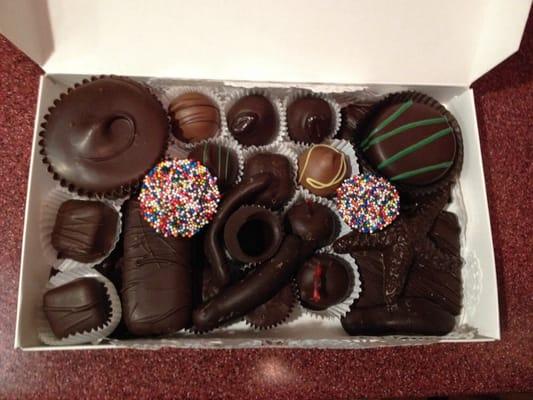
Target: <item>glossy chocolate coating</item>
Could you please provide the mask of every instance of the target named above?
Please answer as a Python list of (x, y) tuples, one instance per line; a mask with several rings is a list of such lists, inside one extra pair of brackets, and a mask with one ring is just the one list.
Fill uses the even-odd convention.
[(286, 284), (276, 295), (266, 302), (256, 308), (246, 315), (245, 320), (251, 325), (256, 328), (263, 329), (271, 328), (280, 324), (288, 318), (292, 311), (296, 302), (296, 298), (291, 284)]
[(119, 195), (133, 183), (140, 179), (161, 157), (167, 142), (168, 130), (168, 121), (166, 113), (157, 100), (144, 86), (131, 80), (114, 77), (107, 77), (85, 83), (72, 90), (66, 95), (62, 95), (46, 118), (45, 130), (42, 134), (43, 138), (40, 143), (43, 148), (44, 162), (50, 164), (53, 174), (72, 190), (77, 190), (86, 194), (103, 193), (111, 195)]
[(295, 191), (295, 185), (293, 179), (293, 173), (291, 165), (288, 159), (284, 156), (279, 154), (265, 153), (259, 153), (246, 160), (244, 167), (244, 179), (248, 179), (253, 176), (264, 173), (270, 174), (272, 178), (268, 188), (262, 191), (255, 199), (255, 204), (261, 205), (273, 209), (279, 209), (291, 199)]
[(324, 247), (332, 243), (335, 239), (339, 231), (340, 225), (338, 218), (332, 210), (326, 206), (315, 202), (302, 199), (296, 202), (286, 213), (285, 218), (287, 224), (291, 232), (307, 242), (312, 242), (316, 248)]
[(328, 102), (320, 98), (312, 97), (302, 97), (292, 102), (287, 109), (287, 118), (288, 130), (290, 138), (296, 142), (311, 143), (321, 143), (328, 135), (332, 133), (332, 112)]
[(116, 237), (118, 214), (115, 210), (103, 203), (98, 201), (66, 200), (59, 208), (51, 238), (52, 245), (58, 252), (58, 258), (68, 258), (85, 263), (94, 261), (102, 257), (111, 250)]
[(351, 167), (347, 156), (342, 152), (328, 145), (322, 144), (313, 146), (301, 154), (298, 160), (298, 183), (311, 192), (317, 195), (325, 197), (330, 197), (334, 195), (337, 188), (341, 185), (343, 180), (347, 178), (351, 175)]
[(439, 215), (435, 221), (431, 230), (429, 236), (439, 248), (451, 254), (456, 256), (460, 255), (460, 228), (457, 216), (451, 212), (443, 211)]
[(234, 185), (238, 177), (239, 167), (237, 154), (232, 150), (218, 143), (204, 143), (194, 148), (189, 155), (188, 158), (198, 161), (208, 168), (212, 175), (217, 178), (217, 184), (220, 190), (223, 191)]
[(402, 183), (420, 186), (428, 185), (442, 178), (452, 166), (455, 159), (457, 144), (453, 130), (446, 118), (437, 110), (428, 105), (409, 100), (403, 103), (386, 105), (373, 116), (366, 127), (366, 134), (358, 145), (365, 157), (376, 170), (395, 183)]
[(355, 132), (360, 122), (365, 116), (371, 108), (371, 104), (367, 103), (355, 103), (347, 106), (341, 109), (341, 124), (338, 135), (339, 138), (347, 140), (353, 140), (354, 138)]
[(243, 206), (233, 213), (228, 219), (224, 228), (224, 241), (226, 249), (233, 258), (244, 263), (256, 263), (264, 261), (272, 257), (276, 252), (280, 245), (284, 235), (280, 220), (272, 211), (256, 206)]
[(229, 130), (239, 143), (246, 146), (252, 146), (267, 145), (273, 141), (277, 133), (278, 127), (278, 118), (273, 104), (265, 97), (261, 95), (248, 95), (238, 100), (230, 109), (227, 114), (227, 122)]
[(129, 331), (136, 335), (155, 335), (175, 332), (190, 325), (192, 308), (191, 253), (191, 243), (189, 239), (179, 238), (166, 238), (156, 233), (143, 218), (141, 214), (138, 200), (129, 200), (126, 206), (125, 216), (124, 243), (124, 264), (122, 268), (122, 288), (121, 295), (123, 310), (123, 317)]
[(52, 289), (46, 292), (43, 299), (43, 307), (46, 317), (55, 336), (59, 338), (64, 338), (71, 334), (87, 332), (101, 327), (107, 322), (110, 315), (110, 303), (105, 286), (100, 282), (93, 278), (80, 278), (67, 283), (61, 286)]
[(444, 335), (450, 332), (454, 328), (455, 322), (454, 316), (438, 307), (438, 306), (427, 300), (422, 298), (401, 298), (396, 305), (390, 306), (379, 306), (367, 308), (352, 308), (345, 317), (341, 319), (342, 326), (348, 334), (357, 336), (358, 335)]
[(348, 297), (353, 286), (353, 277), (351, 273), (350, 268), (344, 261), (334, 256), (326, 254), (318, 254), (307, 260), (299, 269), (296, 277), (296, 281), (299, 289), (301, 302), (304, 307), (314, 310), (324, 310), (331, 306), (339, 303)]
[(172, 100), (169, 106), (169, 113), (171, 117), (173, 135), (180, 140), (189, 143), (195, 143), (213, 137), (217, 133), (220, 128), (220, 115), (217, 104), (210, 98), (203, 93), (185, 93)]

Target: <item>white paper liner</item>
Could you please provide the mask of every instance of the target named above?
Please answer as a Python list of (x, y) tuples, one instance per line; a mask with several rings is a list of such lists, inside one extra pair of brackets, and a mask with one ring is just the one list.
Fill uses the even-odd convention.
[[(79, 267), (92, 267), (103, 261), (113, 250), (119, 240), (122, 228), (122, 218), (121, 207), (125, 199), (111, 200), (107, 199), (89, 198), (76, 195), (59, 186), (49, 193), (45, 198), (41, 206), (40, 223), (40, 236), (43, 255), (47, 263), (60, 270), (64, 271)], [(59, 208), (66, 200), (98, 201), (105, 204), (115, 210), (118, 214), (117, 218), (116, 235), (109, 251), (103, 256), (89, 263), (84, 263), (71, 259), (59, 259), (57, 256), (58, 252), (52, 245), (52, 234)]]
[(205, 86), (170, 86), (162, 89), (160, 98), (164, 107), (167, 111), (172, 100), (181, 95), (188, 93), (199, 93), (205, 95), (215, 102), (219, 111), (220, 125), (219, 129), (212, 138), (205, 139), (201, 141), (193, 143), (184, 142), (174, 137), (174, 136), (171, 132), (170, 135), (181, 147), (189, 149), (205, 142), (211, 139), (221, 137), (225, 135), (227, 131), (226, 118), (223, 106), (223, 102), (217, 91), (213, 90), (211, 87)]
[[(278, 130), (272, 142), (268, 144), (260, 146), (251, 146), (241, 145), (244, 147), (265, 147), (274, 145), (278, 145), (288, 139), (287, 133), (286, 116), (285, 108), (281, 99), (271, 94), (267, 89), (261, 88), (253, 88), (249, 89), (237, 89), (229, 92), (226, 100), (224, 103), (224, 113), (227, 115), (232, 106), (243, 97), (251, 95), (261, 95), (265, 97), (273, 104), (278, 120)], [(227, 134), (233, 137), (230, 131), (226, 121)]]
[[(341, 125), (341, 107), (333, 98), (325, 93), (299, 89), (293, 89), (286, 97), (283, 102), (285, 113), (287, 113), (288, 108), (291, 103), (300, 98), (307, 97), (319, 98), (327, 102), (330, 107), (332, 118), (330, 132), (325, 138), (322, 143), (335, 137), (339, 130)], [(312, 143), (297, 142), (291, 139), (287, 127), (287, 138), (292, 142), (301, 145), (308, 145)]]
[(110, 304), (110, 313), (107, 323), (100, 327), (92, 330), (74, 334), (71, 334), (64, 338), (57, 338), (52, 331), (43, 309), (41, 305), (39, 316), (38, 335), (40, 340), (47, 345), (74, 345), (86, 343), (91, 343), (96, 344), (114, 331), (120, 322), (122, 314), (121, 302), (116, 289), (110, 281), (94, 269), (82, 266), (67, 271), (59, 272), (50, 279), (45, 288), (43, 294), (52, 289), (66, 284), (77, 279), (84, 278), (95, 278), (105, 286)]
[(316, 254), (328, 254), (339, 258), (346, 262), (351, 268), (353, 275), (353, 287), (351, 292), (343, 301), (324, 310), (311, 310), (300, 304), (303, 314), (309, 315), (317, 319), (339, 319), (345, 316), (349, 311), (351, 306), (355, 300), (359, 298), (362, 289), (358, 267), (354, 259), (348, 254), (338, 254), (333, 252), (331, 245), (316, 252)]

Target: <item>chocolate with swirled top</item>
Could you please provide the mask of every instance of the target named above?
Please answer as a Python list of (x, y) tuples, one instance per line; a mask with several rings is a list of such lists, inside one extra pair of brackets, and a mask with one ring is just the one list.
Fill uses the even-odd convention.
[(265, 96), (259, 95), (248, 95), (238, 100), (229, 110), (227, 114), (227, 121), (228, 127), (231, 133), (236, 140), (243, 145), (247, 146), (256, 145), (254, 146), (266, 145), (272, 142), (276, 135), (278, 128), (278, 118), (274, 106)]

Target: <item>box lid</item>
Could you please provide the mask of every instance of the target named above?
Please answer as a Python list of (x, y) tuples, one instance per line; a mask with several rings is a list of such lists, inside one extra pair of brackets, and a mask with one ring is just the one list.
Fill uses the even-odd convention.
[(233, 80), (357, 83), (435, 84), (439, 85), (466, 86), (517, 50), (532, 0), (438, 0), (405, 0), (392, 2), (387, 0), (337, 0), (333, 2), (321, 0), (272, 0), (263, 2), (246, 0), (213, 0), (187, 1), (143, 0), (115, 1), (51, 0), (45, 1), (22, 0), (0, 2), (0, 31), (50, 73), (66, 73), (87, 74), (110, 73), (138, 76), (152, 76)]

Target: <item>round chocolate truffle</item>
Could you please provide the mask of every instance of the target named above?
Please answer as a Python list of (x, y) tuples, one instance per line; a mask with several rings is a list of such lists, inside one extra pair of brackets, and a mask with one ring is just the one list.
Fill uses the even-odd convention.
[(318, 254), (307, 260), (300, 268), (297, 274), (296, 279), (300, 295), (300, 299), (303, 306), (312, 310), (324, 310), (336, 304), (340, 303), (348, 297), (353, 287), (353, 274), (349, 266), (346, 262), (337, 257), (327, 254)]
[(298, 142), (311, 143), (321, 143), (328, 135), (332, 133), (332, 112), (328, 102), (320, 98), (312, 97), (304, 97), (295, 100), (288, 106), (287, 115), (288, 132), (291, 139)]
[(216, 103), (206, 95), (201, 93), (185, 93), (171, 101), (168, 110), (172, 123), (172, 132), (180, 141), (188, 143), (196, 143), (215, 136), (220, 128), (220, 115)]
[(411, 99), (401, 103), (396, 103), (385, 105), (376, 112), (366, 126), (359, 147), (364, 156), (375, 169), (394, 183), (401, 183), (419, 186), (427, 185), (437, 181), (445, 176), (454, 163), (457, 150), (456, 138), (452, 127), (446, 117), (436, 109), (426, 104), (418, 103)]
[(348, 158), (343, 152), (325, 144), (314, 145), (300, 155), (298, 162), (298, 183), (316, 195), (327, 197), (333, 196), (343, 180), (350, 176), (351, 172), (351, 167)]
[(259, 153), (246, 160), (244, 167), (244, 180), (258, 174), (267, 173), (271, 174), (272, 178), (271, 182), (267, 189), (262, 192), (256, 197), (255, 202), (257, 204), (274, 209), (280, 208), (290, 200), (294, 194), (295, 188), (293, 177), (293, 169), (288, 159), (282, 155), (270, 153)]
[(239, 261), (247, 263), (257, 263), (270, 259), (276, 252), (280, 245), (284, 235), (280, 220), (273, 212), (258, 206), (244, 206), (240, 208), (229, 217), (224, 228), (224, 241), (226, 249), (233, 258)]
[(238, 100), (230, 109), (227, 114), (227, 122), (229, 130), (239, 143), (246, 146), (256, 145), (254, 146), (266, 145), (272, 142), (277, 134), (278, 126), (278, 120), (274, 106), (265, 96), (259, 95), (248, 95)]
[(45, 130), (41, 132), (42, 140), (38, 143), (42, 146), (43, 162), (50, 165), (48, 169), (61, 184), (70, 190), (86, 195), (105, 195), (109, 197), (119, 197), (129, 193), (132, 186), (137, 184), (142, 178), (162, 156), (167, 142), (168, 130), (168, 120), (165, 112), (160, 103), (145, 86), (130, 79), (115, 77), (106, 77), (84, 82), (60, 96), (46, 117)]
[(187, 158), (201, 162), (217, 179), (217, 184), (220, 190), (223, 191), (233, 186), (237, 180), (239, 169), (237, 154), (232, 150), (218, 143), (206, 143), (195, 146)]
[(305, 241), (312, 242), (316, 248), (324, 247), (332, 243), (335, 239), (339, 230), (339, 222), (337, 217), (333, 211), (326, 206), (312, 201), (302, 200), (298, 200), (287, 212), (285, 218), (291, 232)]
[(290, 315), (296, 303), (296, 297), (291, 284), (286, 284), (275, 296), (246, 315), (245, 320), (253, 327), (257, 329), (268, 329), (279, 325), (285, 321)]

